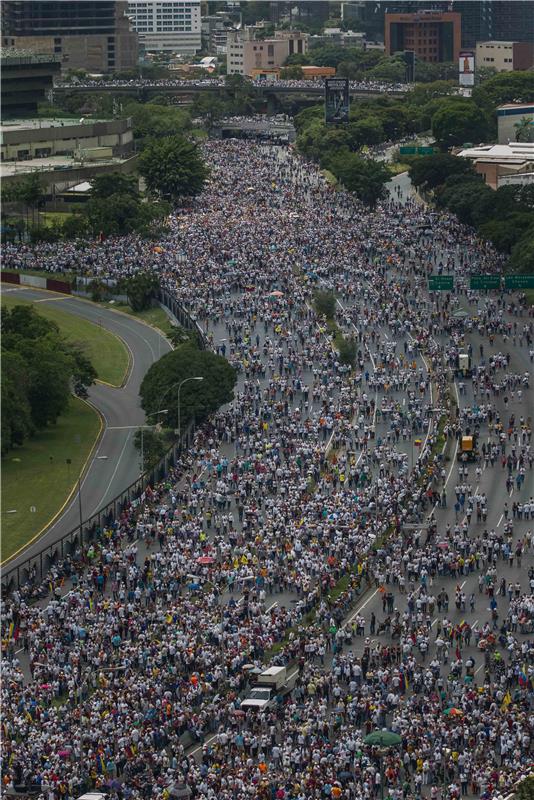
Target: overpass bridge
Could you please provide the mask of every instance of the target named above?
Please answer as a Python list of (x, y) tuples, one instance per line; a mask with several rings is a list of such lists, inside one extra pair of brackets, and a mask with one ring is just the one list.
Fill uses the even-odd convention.
[[(220, 85), (195, 84), (189, 85), (162, 85), (142, 83), (138, 84), (118, 85), (108, 84), (85, 86), (72, 85), (55, 87), (53, 91), (56, 96), (72, 92), (83, 94), (103, 94), (110, 93), (117, 95), (133, 96), (144, 99), (156, 95), (167, 95), (188, 100), (199, 93), (218, 91), (228, 91), (227, 87)], [(264, 83), (266, 84), (253, 84), (256, 96), (260, 98), (283, 96), (300, 95), (304, 97), (322, 97), (324, 93), (324, 86), (282, 86), (275, 84)], [(406, 90), (396, 89), (385, 91), (369, 88), (350, 88), (350, 97), (367, 97), (390, 96), (402, 97), (406, 94)]]

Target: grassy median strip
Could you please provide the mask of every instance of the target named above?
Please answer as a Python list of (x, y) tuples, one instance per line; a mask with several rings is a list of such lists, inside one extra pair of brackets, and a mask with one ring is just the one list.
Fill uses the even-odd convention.
[[(74, 485), (92, 449), (100, 430), (100, 418), (93, 408), (78, 398), (71, 397), (68, 410), (59, 418), (58, 423), (39, 432), (21, 447), (11, 450), (2, 460), (1, 492), (2, 516), (1, 560), (8, 558), (42, 529), (62, 507)], [(66, 463), (67, 458), (73, 461), (70, 465)]]
[(114, 386), (120, 386), (126, 377), (129, 361), (128, 351), (122, 341), (103, 327), (68, 312), (69, 300), (52, 300), (48, 302), (34, 302), (24, 298), (24, 291), (18, 291), (8, 294), (2, 293), (1, 304), (3, 309), (22, 304), (32, 304), (39, 314), (56, 323), (67, 340), (81, 345), (85, 353), (92, 363), (97, 372), (98, 379)]
[(125, 313), (161, 331), (166, 337), (176, 328), (172, 324), (170, 318), (160, 306), (156, 306), (140, 311), (134, 311), (128, 304), (120, 302), (115, 302), (111, 303), (102, 301), (99, 305), (107, 308)]

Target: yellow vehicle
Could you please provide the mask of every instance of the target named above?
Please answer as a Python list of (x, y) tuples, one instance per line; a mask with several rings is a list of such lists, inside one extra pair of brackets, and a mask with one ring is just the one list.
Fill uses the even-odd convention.
[(457, 461), (468, 462), (476, 461), (478, 458), (478, 452), (476, 448), (476, 437), (472, 436), (462, 436), (461, 439), (457, 454)]

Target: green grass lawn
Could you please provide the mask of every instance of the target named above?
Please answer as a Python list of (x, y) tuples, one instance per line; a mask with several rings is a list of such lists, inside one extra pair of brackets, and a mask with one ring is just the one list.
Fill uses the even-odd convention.
[(45, 226), (50, 226), (56, 223), (63, 224), (68, 218), (72, 216), (72, 212), (39, 212), (40, 222)]
[(153, 327), (157, 328), (167, 335), (172, 331), (174, 326), (172, 325), (169, 317), (161, 307), (157, 306), (138, 312), (134, 312), (128, 304), (117, 302), (112, 303), (106, 302), (100, 303), (108, 308), (117, 310), (130, 315), (145, 322)]
[[(69, 313), (67, 309), (70, 301), (66, 300), (33, 303), (38, 313), (56, 323), (67, 340), (81, 344), (86, 354), (90, 359), (96, 370), (99, 379), (115, 386), (120, 386), (127, 372), (129, 360), (127, 349), (121, 340), (104, 328)], [(24, 291), (1, 295), (1, 308), (11, 308), (17, 305), (33, 302), (24, 298)]]
[[(3, 561), (38, 533), (52, 518), (65, 502), (94, 444), (100, 429), (99, 416), (90, 406), (79, 399), (72, 397), (67, 412), (59, 418), (57, 424), (40, 432), (21, 447), (13, 449), (2, 460), (1, 490), (2, 512), (1, 560)], [(71, 465), (66, 464), (67, 457), (73, 461)]]

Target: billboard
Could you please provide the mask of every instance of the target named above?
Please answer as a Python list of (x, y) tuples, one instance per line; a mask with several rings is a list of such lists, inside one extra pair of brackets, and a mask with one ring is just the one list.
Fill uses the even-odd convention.
[(349, 118), (350, 99), (349, 92), (349, 82), (348, 78), (325, 78), (325, 124), (349, 123)]
[(459, 55), (459, 86), (470, 87), (474, 86), (475, 64), (475, 56), (473, 52), (469, 51), (462, 51)]

